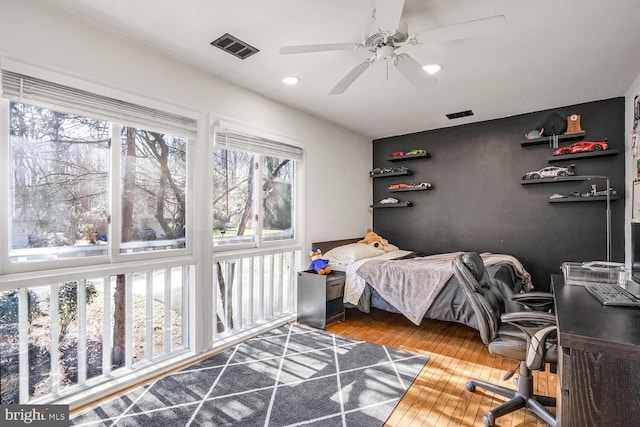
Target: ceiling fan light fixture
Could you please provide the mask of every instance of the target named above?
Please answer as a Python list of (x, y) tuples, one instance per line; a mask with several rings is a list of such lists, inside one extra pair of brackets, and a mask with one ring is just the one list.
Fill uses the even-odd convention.
[(438, 72), (442, 69), (442, 66), (439, 64), (428, 64), (422, 67), (428, 74), (432, 75)]
[(282, 82), (287, 85), (292, 86), (298, 84), (300, 80), (297, 77), (293, 76), (287, 76), (282, 79)]
[(396, 53), (396, 49), (409, 45), (420, 45), (427, 41), (430, 43), (452, 41), (497, 34), (505, 30), (506, 24), (506, 18), (502, 15), (493, 16), (425, 30), (409, 33), (406, 21), (402, 19), (406, 0), (375, 0), (375, 8), (373, 19), (364, 29), (361, 42), (282, 46), (279, 51), (282, 55), (315, 52), (367, 50), (374, 55), (361, 62), (348, 72), (328, 94), (335, 95), (344, 93), (374, 62), (384, 60), (388, 71), (391, 65), (400, 72), (415, 86), (419, 88), (436, 81), (432, 74), (437, 73), (443, 67), (439, 64), (430, 64), (423, 66), (407, 53)]

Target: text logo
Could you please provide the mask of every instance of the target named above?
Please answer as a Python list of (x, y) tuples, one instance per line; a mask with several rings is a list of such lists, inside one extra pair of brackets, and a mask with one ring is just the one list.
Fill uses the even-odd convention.
[(0, 405), (0, 424), (4, 427), (28, 426), (57, 427), (67, 427), (69, 418), (69, 405)]

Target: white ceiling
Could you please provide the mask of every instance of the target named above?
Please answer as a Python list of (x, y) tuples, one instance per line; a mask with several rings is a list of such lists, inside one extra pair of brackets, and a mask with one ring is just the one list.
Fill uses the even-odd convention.
[[(430, 29), (496, 15), (505, 15), (507, 22), (506, 32), (486, 37), (402, 47), (397, 52), (407, 52), (421, 64), (438, 63), (444, 65), (435, 84), (417, 90), (397, 69), (378, 61), (341, 95), (327, 94), (354, 66), (371, 56), (368, 51), (341, 51), (280, 55), (280, 46), (325, 43), (362, 42), (361, 32), (372, 19), (375, 0), (59, 0), (53, 0), (56, 6), (105, 30), (143, 44), (222, 78), (370, 137), (377, 138), (461, 124), (624, 95), (640, 71), (640, 1), (636, 0), (406, 0), (403, 17), (410, 29)], [(224, 33), (230, 33), (261, 51), (242, 61), (209, 44)], [(444, 114), (472, 109), (475, 116), (449, 121)], [(301, 83), (291, 88), (281, 83), (281, 78), (290, 74), (300, 77)]]

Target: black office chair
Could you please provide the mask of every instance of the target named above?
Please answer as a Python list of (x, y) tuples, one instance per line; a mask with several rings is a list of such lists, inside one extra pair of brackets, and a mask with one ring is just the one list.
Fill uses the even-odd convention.
[[(556, 364), (558, 360), (558, 355), (556, 343), (556, 320), (554, 315), (545, 311), (549, 309), (552, 298), (550, 294), (538, 292), (533, 293), (532, 298), (535, 305), (522, 311), (505, 313), (501, 294), (495, 290), (485, 270), (482, 259), (476, 252), (469, 252), (456, 257), (452, 262), (453, 271), (477, 317), (481, 339), (488, 347), (490, 353), (520, 362), (519, 367), (518, 389), (515, 390), (478, 380), (472, 379), (466, 384), (467, 391), (474, 392), (477, 386), (511, 399), (490, 411), (483, 417), (484, 426), (494, 426), (496, 418), (526, 407), (551, 426), (556, 426), (555, 416), (544, 407), (556, 407), (556, 399), (551, 397), (535, 395), (533, 391), (533, 378), (531, 370), (544, 370), (547, 363)], [(527, 293), (515, 297), (526, 305)], [(505, 375), (504, 380), (508, 379), (515, 373), (515, 369)], [(535, 311), (536, 308), (544, 311)]]

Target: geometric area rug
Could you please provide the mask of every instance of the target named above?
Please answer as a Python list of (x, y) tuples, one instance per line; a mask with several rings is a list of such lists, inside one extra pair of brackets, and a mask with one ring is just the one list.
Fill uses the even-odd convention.
[(147, 426), (151, 427), (200, 426), (256, 426), (265, 427), (288, 426), (381, 426), (388, 417), (427, 361), (427, 356), (365, 342), (354, 340), (296, 324), (288, 324), (269, 331), (237, 345), (207, 359), (75, 415), (71, 420), (73, 426)]

